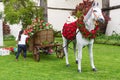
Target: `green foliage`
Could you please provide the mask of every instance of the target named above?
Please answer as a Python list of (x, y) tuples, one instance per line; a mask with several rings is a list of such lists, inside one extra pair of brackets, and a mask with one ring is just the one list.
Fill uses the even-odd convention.
[(4, 41), (16, 40), (14, 39), (16, 38), (12, 35), (6, 35), (3, 37)]
[(84, 15), (83, 14), (82, 12), (78, 10), (75, 15), (78, 19), (79, 18)]
[(0, 12), (0, 20), (2, 17), (2, 12)]
[(61, 31), (54, 30), (54, 36), (57, 37), (62, 37), (61, 32)]
[(5, 12), (4, 10), (5, 16), (5, 21), (10, 23), (11, 24), (15, 24), (20, 22), (21, 21), (24, 28), (25, 28), (32, 23), (32, 19), (38, 18), (42, 19), (43, 17), (43, 11), (44, 9), (40, 7), (35, 6), (35, 3), (33, 1), (29, 0), (8, 0), (10, 1), (6, 0), (3, 0), (5, 7)]
[(115, 34), (111, 36), (107, 36), (103, 34), (102, 34), (96, 38), (95, 41), (97, 43), (107, 44), (116, 45), (120, 45), (120, 36), (117, 34)]

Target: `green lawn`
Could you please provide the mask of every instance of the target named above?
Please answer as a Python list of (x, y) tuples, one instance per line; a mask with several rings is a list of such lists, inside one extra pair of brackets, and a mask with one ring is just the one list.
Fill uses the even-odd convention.
[[(75, 64), (75, 58), (72, 49), (69, 49), (69, 57), (70, 67), (66, 67), (65, 62), (65, 57), (62, 59), (58, 59), (55, 54), (51, 55), (45, 55), (43, 54), (42, 53), (40, 62), (35, 62), (33, 59), (32, 53), (29, 52), (28, 55), (27, 59), (25, 62), (22, 56), (19, 57), (19, 61), (15, 61), (15, 56), (16, 55), (12, 54), (8, 56), (0, 56), (0, 80), (120, 80), (120, 46), (115, 46), (99, 44), (94, 44), (94, 50), (93, 48), (94, 54), (94, 58), (96, 67), (98, 71), (97, 72), (93, 72), (91, 69), (90, 64), (87, 47), (86, 46), (83, 50), (82, 68), (82, 73), (78, 73), (77, 70), (77, 64)], [(9, 43), (9, 42), (6, 41), (5, 43), (6, 45), (9, 44), (13, 43), (15, 45), (14, 41)], [(72, 46), (72, 44), (69, 45)]]

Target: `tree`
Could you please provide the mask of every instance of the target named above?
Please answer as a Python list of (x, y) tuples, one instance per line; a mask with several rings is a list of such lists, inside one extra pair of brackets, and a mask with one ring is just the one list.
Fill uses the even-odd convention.
[(25, 28), (29, 25), (31, 24), (33, 19), (38, 18), (43, 19), (43, 10), (45, 10), (41, 7), (35, 6), (35, 3), (33, 1), (29, 0), (3, 0), (4, 6), (5, 6), (4, 13), (5, 15), (4, 20), (9, 23), (12, 24), (14, 24), (22, 22), (23, 28)]

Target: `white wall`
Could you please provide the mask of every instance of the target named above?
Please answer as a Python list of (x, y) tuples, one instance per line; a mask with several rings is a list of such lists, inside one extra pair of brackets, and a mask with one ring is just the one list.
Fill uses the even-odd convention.
[(48, 7), (61, 8), (67, 8), (74, 9), (77, 4), (83, 1), (81, 0), (48, 0)]
[[(113, 9), (115, 10), (110, 10), (110, 15), (111, 21), (108, 22), (108, 25), (106, 31), (106, 35), (110, 36), (110, 34), (111, 36), (114, 30), (117, 34), (120, 34), (120, 9)], [(120, 0), (110, 0), (110, 6), (113, 6), (120, 5)]]
[(3, 46), (3, 29), (2, 24), (2, 20), (0, 20), (0, 46)]
[(34, 1), (37, 6), (40, 6), (40, 0), (31, 0)]
[[(3, 28), (2, 25), (3, 27), (3, 22), (1, 18), (0, 20), (0, 46), (3, 46)], [(0, 1), (0, 12), (3, 12), (4, 11), (4, 7), (2, 3)]]
[(66, 20), (66, 18), (71, 14), (68, 14), (72, 11), (68, 11), (58, 10), (53, 10), (49, 9), (48, 12), (49, 13), (48, 16), (48, 22), (52, 24), (55, 31), (56, 29), (57, 31), (61, 30), (63, 25)]
[(120, 0), (110, 0), (110, 6), (113, 6), (120, 5)]
[(113, 31), (114, 31), (119, 34), (120, 34), (120, 9), (115, 9), (117, 10), (112, 10), (110, 11), (110, 15), (111, 21), (109, 21), (107, 27), (106, 31), (106, 35), (110, 36), (111, 34), (112, 36)]
[(10, 27), (10, 31), (11, 29), (10, 34), (16, 37), (18, 36), (19, 32), (22, 28), (22, 25), (20, 24), (15, 24), (13, 25), (9, 25)]
[[(67, 17), (71, 14), (71, 11), (66, 10), (62, 10), (48, 9), (48, 22), (52, 24), (54, 29), (60, 31), (62, 28), (65, 22)], [(76, 5), (77, 5), (81, 2), (83, 1), (81, 0), (47, 0), (48, 2), (47, 1), (48, 7), (57, 8), (62, 8), (75, 9)], [(97, 0), (95, 1), (99, 2), (100, 6), (101, 9), (102, 7), (102, 0)]]
[(2, 2), (0, 2), (0, 11), (4, 11), (4, 7)]

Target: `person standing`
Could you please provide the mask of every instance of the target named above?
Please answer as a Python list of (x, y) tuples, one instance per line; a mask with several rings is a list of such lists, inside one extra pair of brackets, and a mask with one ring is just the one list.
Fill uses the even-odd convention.
[(16, 37), (16, 39), (18, 46), (18, 50), (16, 56), (16, 61), (18, 61), (19, 54), (23, 51), (23, 56), (25, 60), (27, 55), (26, 52), (27, 52), (26, 41), (28, 37), (28, 35), (26, 35), (24, 30), (22, 30), (18, 33), (20, 34)]

